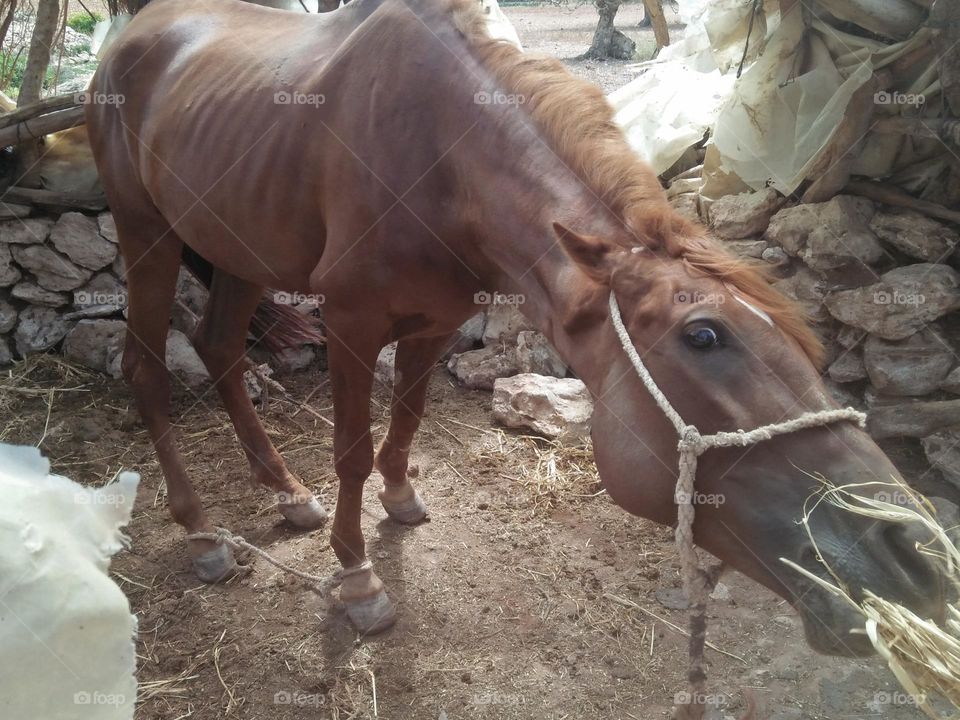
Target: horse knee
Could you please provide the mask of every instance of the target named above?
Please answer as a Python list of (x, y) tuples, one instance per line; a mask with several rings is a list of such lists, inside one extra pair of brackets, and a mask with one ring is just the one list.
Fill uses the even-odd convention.
[(150, 398), (164, 398), (169, 392), (169, 380), (165, 366), (161, 359), (149, 357), (137, 342), (130, 342), (125, 348), (121, 362), (121, 372), (126, 382), (133, 392), (139, 403), (143, 403)]
[(335, 459), (334, 465), (336, 473), (341, 482), (353, 483), (357, 482), (363, 483), (372, 472), (374, 465), (372, 447), (366, 452), (358, 452), (355, 447), (343, 457)]

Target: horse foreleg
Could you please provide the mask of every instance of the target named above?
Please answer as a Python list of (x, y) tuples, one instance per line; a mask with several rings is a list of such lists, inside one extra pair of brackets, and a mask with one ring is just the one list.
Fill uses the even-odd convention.
[(404, 524), (416, 524), (426, 519), (427, 509), (420, 496), (410, 482), (407, 475), (410, 447), (424, 411), (426, 393), (432, 369), (449, 344), (452, 334), (439, 337), (402, 340), (398, 343), (395, 362), (395, 372), (389, 429), (376, 455), (375, 466), (383, 477), (384, 487), (379, 495), (382, 505), (391, 518)]
[[(170, 381), (164, 358), (170, 315), (180, 263), (181, 241), (154, 211), (136, 212), (134, 202), (116, 203), (115, 217), (120, 245), (127, 268), (128, 308), (127, 335), (122, 361), (122, 372), (135, 397), (139, 412), (153, 443), (164, 475), (171, 515), (189, 533), (208, 533), (214, 530), (207, 518), (200, 499), (191, 482), (177, 444), (177, 435), (170, 421)], [(206, 540), (190, 540), (188, 546), (195, 573), (204, 582), (215, 582), (231, 576), (237, 567), (230, 548)]]
[[(373, 467), (373, 447), (370, 429), (370, 401), (373, 378), (373, 369), (380, 346), (380, 341), (370, 339), (372, 333), (358, 340), (356, 322), (336, 323), (333, 317), (327, 316), (329, 370), (334, 404), (334, 454), (335, 470), (339, 480), (338, 498), (331, 535), (331, 545), (343, 568), (340, 597), (354, 626), (362, 633), (376, 633), (389, 627), (395, 622), (395, 610), (365, 554), (365, 544), (360, 522), (364, 484)], [(350, 340), (349, 347), (345, 341), (348, 336)]]
[(327, 518), (326, 511), (310, 491), (290, 472), (269, 438), (244, 387), (243, 374), (246, 369), (245, 344), (250, 319), (262, 296), (262, 288), (220, 270), (216, 270), (203, 316), (194, 336), (194, 345), (210, 374), (232, 422), (237, 436), (250, 464), (252, 479), (257, 483), (271, 489), (277, 494), (279, 511), (288, 521), (299, 528), (312, 529), (320, 527)]

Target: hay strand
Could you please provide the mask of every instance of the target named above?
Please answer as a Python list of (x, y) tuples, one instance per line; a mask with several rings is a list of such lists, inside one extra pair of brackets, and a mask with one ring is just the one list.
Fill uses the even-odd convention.
[[(960, 711), (960, 611), (955, 603), (960, 590), (960, 551), (937, 517), (935, 509), (928, 500), (896, 478), (890, 484), (892, 498), (899, 493), (909, 501), (909, 505), (900, 505), (878, 497), (876, 482), (837, 486), (818, 476), (821, 486), (820, 493), (807, 500), (802, 521), (819, 559), (832, 578), (831, 582), (785, 558), (780, 560), (858, 611), (864, 618), (864, 632), (904, 689), (926, 715), (934, 720), (945, 720), (945, 716), (932, 706), (930, 700), (938, 696)], [(924, 544), (917, 544), (916, 550), (940, 566), (947, 586), (952, 589), (953, 601), (947, 604), (946, 617), (942, 625), (918, 616), (907, 608), (864, 590), (859, 601), (821, 555), (809, 522), (811, 513), (823, 502), (862, 516), (889, 523), (918, 523), (929, 532), (931, 540)], [(875, 493), (873, 497), (855, 494), (869, 487)]]

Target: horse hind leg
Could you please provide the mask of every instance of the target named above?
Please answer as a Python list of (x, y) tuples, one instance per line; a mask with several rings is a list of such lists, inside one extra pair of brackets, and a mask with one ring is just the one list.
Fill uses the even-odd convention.
[(323, 525), (327, 517), (326, 511), (313, 494), (290, 472), (269, 438), (244, 387), (243, 374), (246, 369), (245, 345), (250, 319), (262, 296), (262, 288), (218, 269), (214, 273), (207, 303), (194, 337), (194, 345), (208, 370), (235, 429), (236, 434), (249, 462), (253, 481), (276, 492), (280, 512), (292, 525), (303, 529), (316, 529)]
[[(122, 361), (122, 372), (133, 393), (142, 419), (154, 445), (166, 484), (170, 510), (173, 518), (188, 534), (214, 532), (190, 479), (178, 448), (176, 432), (170, 422), (170, 378), (165, 362), (165, 348), (180, 261), (182, 242), (152, 206), (127, 202), (116, 204), (115, 217), (119, 241), (125, 262), (128, 299), (127, 335)], [(188, 540), (188, 548), (195, 573), (204, 582), (217, 582), (232, 576), (238, 570), (233, 554), (227, 546), (206, 540)]]
[(408, 466), (410, 447), (424, 411), (426, 394), (432, 369), (443, 352), (448, 348), (452, 335), (402, 340), (398, 342), (395, 364), (395, 374), (391, 407), (391, 419), (388, 431), (376, 455), (375, 466), (383, 478), (384, 486), (378, 497), (391, 519), (404, 524), (417, 524), (427, 519), (427, 508), (408, 478)]

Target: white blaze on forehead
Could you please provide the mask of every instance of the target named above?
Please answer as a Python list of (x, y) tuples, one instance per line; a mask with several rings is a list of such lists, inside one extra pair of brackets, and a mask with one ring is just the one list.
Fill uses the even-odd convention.
[(731, 290), (731, 293), (736, 300), (754, 314), (763, 320), (773, 328), (774, 323), (768, 314), (744, 300), (735, 292)]

